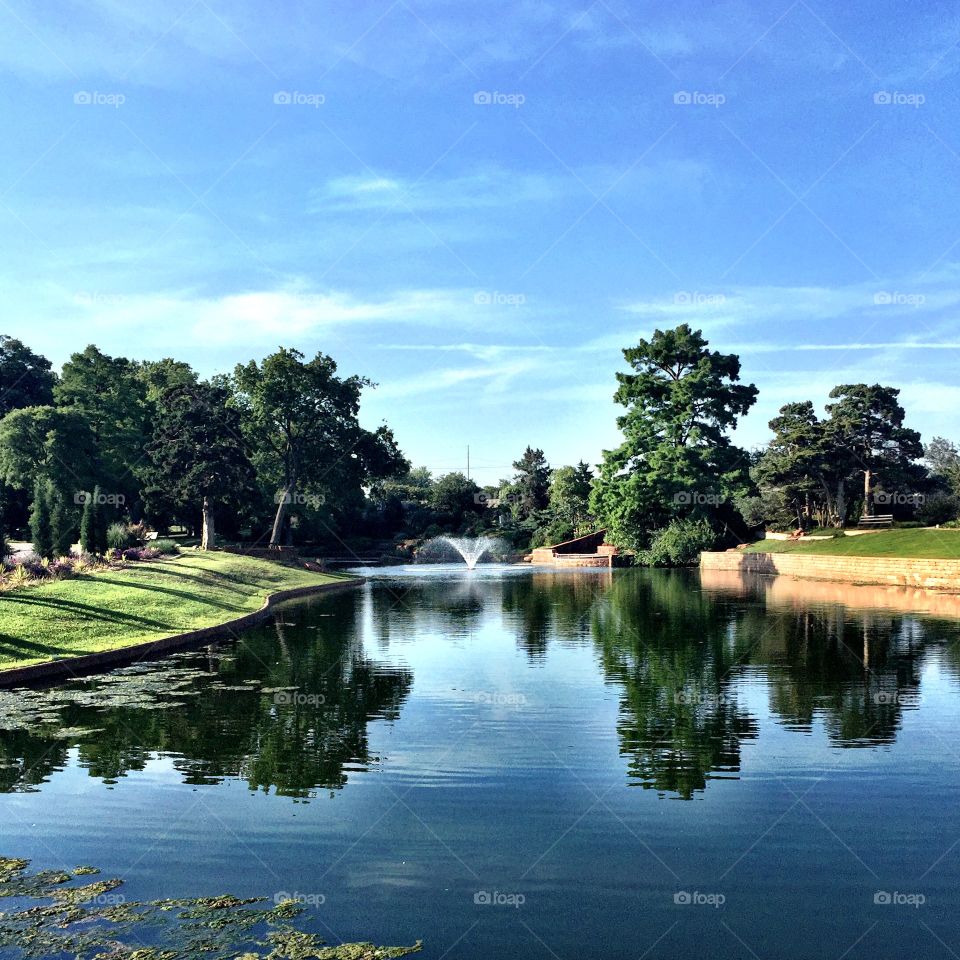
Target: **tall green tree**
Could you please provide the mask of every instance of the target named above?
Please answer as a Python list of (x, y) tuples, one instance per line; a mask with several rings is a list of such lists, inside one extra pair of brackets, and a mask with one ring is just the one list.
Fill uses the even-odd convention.
[(63, 492), (49, 481), (46, 486), (46, 493), (53, 551), (54, 557), (69, 556), (74, 542), (75, 522), (75, 509), (67, 500)]
[(49, 479), (73, 503), (73, 494), (88, 489), (98, 470), (94, 436), (86, 417), (80, 412), (44, 406), (13, 410), (0, 421), (0, 479), (16, 490), (32, 490), (38, 479)]
[(806, 528), (814, 521), (823, 526), (836, 522), (845, 512), (845, 484), (849, 469), (849, 454), (834, 449), (824, 423), (817, 415), (811, 401), (787, 403), (769, 423), (773, 438), (755, 467), (755, 475), (765, 490), (778, 490), (787, 501), (799, 527)]
[(955, 443), (942, 437), (936, 436), (924, 447), (924, 460), (932, 476), (941, 481), (953, 494), (960, 494), (960, 451)]
[(53, 532), (51, 526), (48, 491), (49, 481), (42, 479), (38, 479), (35, 484), (30, 519), (31, 538), (34, 552), (42, 559), (52, 559), (54, 554)]
[(516, 473), (511, 484), (511, 491), (514, 495), (514, 516), (518, 521), (522, 521), (545, 509), (549, 502), (549, 496), (551, 469), (542, 450), (533, 448), (528, 446), (519, 460), (512, 463)]
[(408, 466), (396, 444), (391, 431), (384, 425), (372, 432), (361, 427), (358, 417), (362, 388), (374, 385), (365, 376), (339, 377), (334, 359), (320, 352), (308, 362), (298, 350), (283, 348), (259, 362), (236, 366), (232, 380), (233, 402), (242, 413), (244, 428), (260, 478), (276, 490), (276, 510), (270, 538), (271, 547), (281, 547), (290, 510), (299, 503), (302, 495), (346, 500), (371, 481), (404, 473)]
[(589, 533), (596, 523), (588, 507), (594, 479), (593, 472), (587, 463), (580, 461), (577, 465), (561, 467), (553, 471), (549, 494), (549, 507), (552, 518), (569, 529), (571, 537)]
[(107, 524), (102, 507), (102, 493), (99, 486), (95, 486), (92, 492), (87, 492), (83, 499), (83, 509), (80, 528), (80, 543), (81, 551), (93, 555), (103, 555), (107, 549)]
[(228, 405), (229, 394), (224, 388), (204, 383), (188, 383), (168, 390), (157, 399), (153, 436), (146, 449), (151, 462), (147, 474), (146, 496), (157, 490), (177, 505), (201, 511), (202, 517), (201, 550), (214, 549), (216, 541), (216, 516), (219, 511), (237, 507), (244, 498), (249, 498), (254, 488), (254, 473), (242, 435), (240, 411)]
[(0, 418), (15, 409), (27, 407), (52, 405), (53, 399), (53, 389), (56, 379), (51, 369), (51, 362), (44, 357), (33, 352), (18, 339), (3, 334), (0, 338)]
[(54, 388), (55, 402), (60, 409), (81, 414), (85, 418), (93, 433), (96, 450), (102, 464), (101, 480), (111, 494), (124, 496), (128, 504), (135, 499), (139, 490), (139, 475), (145, 463), (144, 447), (148, 438), (149, 410), (147, 403), (147, 386), (138, 374), (137, 366), (126, 358), (110, 357), (91, 344), (82, 352), (73, 354), (63, 367), (59, 383)]
[(436, 513), (443, 526), (458, 531), (470, 527), (478, 518), (485, 508), (480, 495), (481, 491), (477, 484), (460, 472), (452, 472), (436, 478), (430, 490), (430, 505)]
[(915, 462), (924, 454), (919, 432), (904, 426), (905, 412), (898, 399), (900, 390), (878, 384), (861, 384), (838, 385), (829, 394), (835, 402), (827, 405), (829, 441), (837, 452), (844, 452), (852, 458), (852, 475), (863, 477), (864, 515), (873, 513), (873, 491), (876, 481), (891, 488), (918, 483), (922, 476)]
[(748, 454), (734, 445), (728, 434), (756, 401), (757, 387), (740, 383), (740, 358), (710, 350), (702, 334), (684, 323), (671, 331), (656, 330), (652, 338), (623, 351), (631, 373), (617, 373), (618, 387), (614, 399), (627, 410), (616, 421), (625, 438), (616, 449), (605, 451), (600, 473), (591, 498), (591, 507), (613, 542), (625, 548), (648, 547), (653, 532), (664, 527), (672, 518), (705, 515), (720, 519), (733, 512), (728, 503), (751, 488)]

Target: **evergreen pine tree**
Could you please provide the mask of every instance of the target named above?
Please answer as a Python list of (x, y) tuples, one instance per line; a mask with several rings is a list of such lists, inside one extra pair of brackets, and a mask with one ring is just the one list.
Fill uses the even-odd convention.
[(65, 557), (70, 555), (73, 542), (74, 521), (63, 493), (52, 483), (48, 483), (47, 489), (48, 512), (50, 519), (52, 547), (53, 557)]
[(101, 506), (101, 492), (99, 486), (95, 486), (92, 494), (88, 496), (84, 504), (80, 532), (80, 544), (82, 552), (94, 555), (101, 555), (105, 553), (107, 548), (106, 525)]
[(94, 554), (96, 545), (95, 541), (94, 524), (94, 497), (88, 493), (84, 501), (81, 519), (80, 532), (80, 545), (81, 553)]
[(35, 553), (42, 558), (51, 559), (53, 555), (53, 540), (49, 510), (49, 499), (45, 481), (38, 479), (35, 485), (33, 502), (30, 519), (30, 524), (33, 548)]
[(99, 486), (95, 486), (93, 493), (92, 514), (92, 522), (94, 553), (100, 555), (106, 554), (108, 548), (107, 535), (107, 520), (104, 513), (101, 490)]

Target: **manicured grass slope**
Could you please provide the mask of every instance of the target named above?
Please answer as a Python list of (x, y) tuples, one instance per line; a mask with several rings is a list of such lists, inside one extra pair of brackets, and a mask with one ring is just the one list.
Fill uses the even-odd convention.
[(0, 669), (114, 649), (161, 638), (189, 630), (216, 625), (259, 609), (268, 595), (276, 591), (331, 582), (340, 579), (265, 560), (224, 553), (197, 553), (151, 562), (133, 563), (127, 568), (107, 570), (52, 583), (0, 593)]
[(794, 541), (764, 540), (750, 545), (747, 549), (751, 552), (812, 554), (846, 556), (917, 558), (936, 559), (960, 559), (960, 530), (904, 529), (895, 529), (855, 536), (848, 536), (816, 541)]

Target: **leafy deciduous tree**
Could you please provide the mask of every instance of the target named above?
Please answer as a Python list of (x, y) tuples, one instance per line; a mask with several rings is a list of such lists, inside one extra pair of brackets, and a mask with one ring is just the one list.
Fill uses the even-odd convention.
[(622, 351), (633, 372), (616, 374), (620, 385), (614, 399), (628, 410), (616, 421), (625, 438), (618, 448), (605, 452), (600, 474), (591, 498), (591, 506), (614, 543), (633, 548), (648, 546), (652, 532), (664, 527), (675, 516), (734, 514), (728, 503), (751, 488), (747, 454), (733, 445), (727, 433), (756, 401), (757, 387), (740, 383), (740, 358), (710, 350), (702, 334), (684, 323), (671, 331), (656, 330), (650, 341), (641, 340), (636, 347)]
[(151, 465), (147, 472), (147, 497), (151, 490), (160, 490), (176, 504), (198, 506), (202, 512), (201, 548), (205, 550), (215, 548), (216, 512), (226, 506), (235, 505), (253, 489), (254, 473), (242, 438), (240, 411), (228, 405), (229, 395), (224, 388), (202, 383), (188, 383), (168, 390), (157, 399), (153, 436), (147, 447)]
[(362, 376), (338, 377), (336, 361), (321, 352), (307, 363), (299, 351), (283, 348), (259, 362), (236, 366), (232, 382), (235, 392), (233, 401), (242, 412), (244, 428), (253, 450), (253, 459), (262, 478), (275, 485), (277, 506), (270, 538), (271, 548), (281, 546), (290, 507), (297, 503), (301, 493), (323, 496), (330, 490), (343, 499), (369, 481), (402, 473), (408, 467), (386, 425), (371, 432), (360, 426), (358, 419), (361, 391), (372, 382)]

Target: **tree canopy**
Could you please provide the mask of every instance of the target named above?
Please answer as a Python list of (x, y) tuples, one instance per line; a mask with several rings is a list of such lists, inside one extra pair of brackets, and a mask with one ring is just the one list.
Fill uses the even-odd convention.
[(751, 488), (748, 454), (734, 445), (728, 434), (756, 401), (757, 387), (740, 383), (740, 362), (738, 356), (709, 350), (703, 334), (684, 323), (671, 331), (656, 330), (652, 338), (622, 352), (633, 372), (617, 374), (616, 402), (628, 410), (616, 421), (625, 438), (618, 448), (605, 452), (591, 505), (612, 540), (624, 547), (647, 547), (654, 532), (675, 517), (705, 514), (722, 517), (724, 505)]

